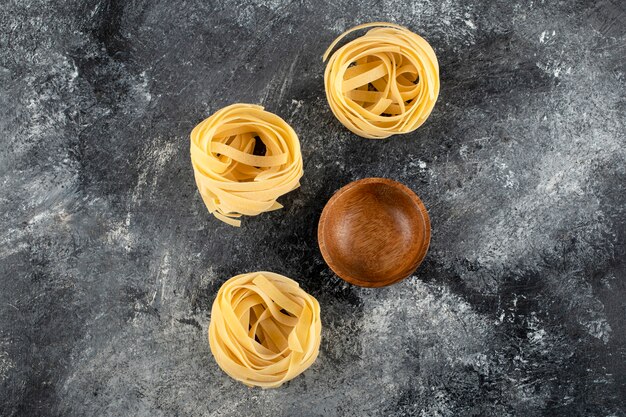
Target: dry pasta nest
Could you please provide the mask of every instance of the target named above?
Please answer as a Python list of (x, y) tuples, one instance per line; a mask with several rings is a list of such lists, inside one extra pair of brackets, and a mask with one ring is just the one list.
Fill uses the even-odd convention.
[(299, 181), (303, 173), (303, 166), (299, 140), (293, 129), (280, 117), (264, 110), (261, 106), (246, 104), (234, 104), (220, 110), (196, 126), (192, 131), (190, 150), (195, 179), (202, 198), (209, 211), (217, 218), (231, 225), (240, 226), (239, 218), (243, 215), (253, 216), (265, 212), (282, 208), (276, 199), (300, 186)]
[(321, 333), (320, 309), (317, 300), (299, 287), (298, 283), (284, 276), (269, 272), (257, 272), (235, 276), (222, 285), (213, 304), (209, 329), (209, 341), (212, 352), (219, 366), (231, 377), (248, 385), (269, 388), (277, 387), (297, 376), (309, 367), (318, 357)]
[[(425, 122), (433, 109), (439, 93), (439, 70), (436, 55), (427, 41), (404, 27), (388, 23), (370, 23), (354, 27), (338, 37), (330, 46), (323, 57), (324, 61), (328, 60), (324, 76), (326, 96), (331, 109), (340, 122), (357, 135), (367, 138), (380, 139), (396, 134), (412, 132)], [(371, 28), (368, 32), (340, 47), (328, 58), (335, 47), (348, 33), (365, 28)]]

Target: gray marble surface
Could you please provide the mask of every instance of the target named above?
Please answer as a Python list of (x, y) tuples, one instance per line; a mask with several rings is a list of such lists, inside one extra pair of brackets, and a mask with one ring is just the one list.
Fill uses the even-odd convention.
[[(331, 1), (38, 1), (4, 0), (0, 12), (0, 416), (626, 416), (626, 205), (625, 138), (626, 7), (623, 1)], [(441, 95), (430, 120), (415, 133), (382, 141), (368, 141), (354, 136), (335, 120), (324, 99), (322, 52), (337, 35), (355, 24), (380, 20), (402, 23), (431, 42), (441, 65)], [(320, 357), (307, 372), (278, 390), (249, 389), (230, 379), (215, 365), (206, 338), (211, 303), (221, 283), (234, 274), (264, 269), (294, 277), (321, 302), (324, 329)], [(259, 103), (286, 119), (300, 135), (305, 168), (301, 188), (281, 199), (286, 209), (246, 220), (240, 230), (222, 224), (208, 215), (196, 190), (189, 158), (188, 132), (204, 117), (232, 102)], [(316, 246), (316, 224), (325, 201), (344, 183), (368, 176), (392, 177), (418, 192), (430, 212), (433, 230), (431, 252), (414, 276), (392, 287), (374, 290), (348, 286), (327, 269)]]

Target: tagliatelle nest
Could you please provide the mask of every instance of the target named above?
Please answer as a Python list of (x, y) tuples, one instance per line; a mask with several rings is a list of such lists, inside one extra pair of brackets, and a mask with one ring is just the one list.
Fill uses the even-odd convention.
[[(329, 47), (324, 55), (323, 60), (328, 60), (324, 76), (327, 99), (332, 111), (342, 124), (356, 134), (366, 138), (379, 139), (386, 138), (392, 135), (412, 132), (424, 123), (432, 111), (439, 93), (439, 69), (436, 56), (431, 46), (423, 38), (403, 27), (395, 24), (378, 22), (356, 26), (339, 36)], [(345, 44), (330, 55), (334, 48), (344, 37), (352, 32), (371, 27), (364, 35)]]
[(269, 272), (256, 272), (236, 276), (225, 282), (220, 289), (213, 304), (209, 329), (209, 341), (212, 352), (219, 366), (231, 377), (247, 385), (268, 388), (275, 388), (292, 379), (308, 368), (318, 357), (321, 335), (320, 307), (316, 299), (300, 288), (297, 282), (281, 275)]
[[(299, 140), (293, 129), (282, 119), (276, 115), (266, 111), (260, 106), (245, 104), (234, 104), (220, 110), (196, 126), (191, 133), (190, 153), (197, 186), (204, 202), (210, 212), (219, 219), (234, 226), (240, 226), (241, 221), (237, 219), (243, 215), (253, 216), (265, 212), (282, 208), (276, 199), (300, 186), (299, 181), (303, 174), (303, 166)], [(264, 150), (255, 153), (255, 148)]]

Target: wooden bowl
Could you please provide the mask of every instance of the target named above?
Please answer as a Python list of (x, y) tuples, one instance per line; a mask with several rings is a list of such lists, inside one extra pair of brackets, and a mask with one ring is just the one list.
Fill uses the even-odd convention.
[(382, 178), (366, 178), (348, 184), (335, 193), (324, 208), (318, 226), (318, 242), (324, 260), (337, 275), (349, 283), (366, 287), (380, 287), (393, 284), (411, 275), (417, 268), (425, 256), (430, 242), (430, 223), (427, 211), (419, 197), (407, 187), (393, 180)]

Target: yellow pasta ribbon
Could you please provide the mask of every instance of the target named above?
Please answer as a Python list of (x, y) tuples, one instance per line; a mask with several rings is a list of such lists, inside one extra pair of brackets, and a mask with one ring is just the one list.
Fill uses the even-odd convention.
[[(354, 133), (365, 138), (378, 139), (386, 138), (392, 135), (412, 132), (424, 123), (432, 111), (438, 96), (440, 87), (438, 62), (435, 53), (426, 40), (404, 27), (391, 23), (377, 22), (357, 26), (343, 33), (329, 47), (323, 57), (323, 61), (328, 60), (324, 76), (326, 96), (331, 110), (340, 122)], [(362, 36), (347, 43), (331, 54), (339, 42), (352, 32), (368, 28), (372, 28)]]
[(265, 388), (275, 388), (301, 374), (315, 361), (318, 355), (321, 337), (320, 307), (316, 299), (300, 288), (297, 282), (281, 275), (269, 272), (254, 272), (233, 277), (222, 285), (213, 304), (208, 334), (211, 351), (221, 369), (233, 378), (249, 386), (257, 386)]
[[(191, 141), (190, 150), (195, 179), (201, 196), (208, 210), (217, 218), (233, 226), (240, 226), (241, 221), (237, 219), (243, 215), (253, 216), (265, 212), (282, 208), (276, 199), (300, 186), (299, 181), (303, 174), (303, 166), (299, 140), (294, 130), (280, 117), (264, 110), (261, 106), (246, 104), (233, 104), (218, 111), (195, 127), (190, 136)], [(261, 149), (264, 145), (264, 154), (255, 154), (255, 148)]]

